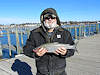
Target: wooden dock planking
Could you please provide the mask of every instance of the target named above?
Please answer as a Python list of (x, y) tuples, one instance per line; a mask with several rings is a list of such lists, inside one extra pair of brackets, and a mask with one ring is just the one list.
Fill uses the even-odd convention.
[[(72, 57), (66, 59), (67, 63), (67, 65), (66, 70), (68, 75), (100, 75), (100, 34), (98, 34), (93, 36), (87, 37), (83, 38), (85, 39), (80, 39), (78, 44), (77, 48), (79, 52), (79, 54), (75, 53), (76, 54)], [(22, 56), (19, 56), (15, 58), (5, 60), (1, 61), (0, 62), (0, 75), (17, 75), (19, 74), (15, 71), (16, 72), (12, 71), (12, 69), (11, 68), (13, 64), (14, 64), (16, 59), (20, 60), (20, 63), (27, 63), (27, 65), (31, 67), (31, 71), (33, 75), (36, 75), (36, 73), (35, 60), (24, 55), (20, 55)]]

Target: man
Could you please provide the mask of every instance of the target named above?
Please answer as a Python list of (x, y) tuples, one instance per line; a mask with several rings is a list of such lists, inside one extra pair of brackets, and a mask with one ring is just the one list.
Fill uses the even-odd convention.
[(66, 58), (71, 56), (74, 55), (75, 50), (71, 49), (67, 49), (63, 47), (60, 47), (52, 53), (48, 53), (48, 50), (44, 48), (36, 48), (39, 46), (43, 44), (48, 43), (58, 42), (60, 43), (73, 45), (74, 43), (71, 36), (70, 32), (61, 27), (60, 21), (55, 9), (51, 8), (48, 8), (44, 10), (41, 14), (40, 18), (41, 22), (41, 26), (38, 28), (31, 31), (29, 38), (27, 41), (25, 46), (24, 47), (24, 54), (30, 57), (35, 58), (36, 61), (37, 73), (36, 75), (67, 75), (65, 71), (66, 64), (66, 60), (65, 60)]

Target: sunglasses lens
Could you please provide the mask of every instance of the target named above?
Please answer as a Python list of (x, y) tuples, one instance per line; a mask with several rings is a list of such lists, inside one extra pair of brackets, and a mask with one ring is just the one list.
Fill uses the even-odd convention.
[(50, 16), (52, 17), (48, 16), (48, 17), (43, 18), (49, 20), (51, 18), (52, 19), (56, 19), (56, 17)]
[(49, 20), (50, 18), (51, 17), (46, 17), (43, 19), (45, 19)]
[(57, 18), (52, 16), (51, 19), (55, 19)]
[(52, 14), (47, 14), (45, 15), (44, 16), (44, 21), (45, 19), (48, 20), (51, 18), (52, 19), (56, 19), (56, 16)]

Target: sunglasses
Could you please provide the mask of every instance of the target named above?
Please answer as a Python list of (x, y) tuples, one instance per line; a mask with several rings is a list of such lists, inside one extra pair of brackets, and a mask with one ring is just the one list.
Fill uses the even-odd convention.
[(45, 17), (44, 20), (55, 19), (57, 18), (55, 17), (51, 17), (53, 16), (49, 17)]
[(47, 14), (45, 15), (44, 16), (44, 20), (55, 19), (56, 19), (56, 16), (52, 14)]

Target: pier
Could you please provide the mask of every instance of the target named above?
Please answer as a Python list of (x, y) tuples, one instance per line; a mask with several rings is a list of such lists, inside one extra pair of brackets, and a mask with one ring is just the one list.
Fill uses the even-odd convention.
[(83, 39), (80, 40), (78, 44), (77, 49), (79, 50), (79, 54), (76, 54), (72, 57), (67, 59), (68, 63), (67, 61), (67, 69), (68, 75), (100, 75), (100, 34), (95, 35), (90, 37), (87, 37)]
[[(72, 35), (73, 39), (78, 39), (79, 41), (77, 48), (79, 53), (75, 52), (75, 55), (69, 58), (66, 58), (67, 64), (66, 70), (68, 75), (100, 75), (100, 44), (100, 24), (89, 24), (87, 25), (74, 25), (68, 26), (67, 25), (63, 26), (63, 27), (70, 31)], [(27, 39), (29, 37), (30, 31), (31, 30), (34, 28), (30, 27), (15, 27), (11, 28), (7, 27), (9, 28), (4, 28), (6, 31), (6, 33), (1, 33), (5, 35), (6, 34), (7, 39), (4, 39), (8, 41), (8, 44), (3, 45), (2, 46), (0, 42), (0, 55), (4, 57), (4, 59), (0, 58), (0, 75), (26, 75), (24, 74), (31, 75), (36, 75), (36, 73), (35, 60), (26, 56), (20, 53), (24, 53), (22, 52), (22, 48), (24, 44), (23, 42), (25, 41), (24, 39), (24, 35), (27, 35)], [(14, 37), (15, 38), (13, 39), (17, 41), (16, 42), (15, 46), (10, 42), (14, 40), (12, 39), (11, 40), (12, 33)], [(4, 53), (2, 53), (2, 50), (3, 48), (6, 49)], [(13, 32), (11, 31), (12, 29), (14, 30)]]
[[(80, 53), (75, 53), (75, 55), (69, 58), (66, 58), (67, 64), (66, 70), (68, 75), (100, 75), (100, 34), (98, 34), (88, 37), (86, 37), (82, 39), (80, 39), (78, 44), (77, 48), (79, 52)], [(35, 60), (26, 56), (22, 54), (21, 54), (19, 55), (18, 55), (14, 58), (8, 59), (4, 59), (1, 61), (0, 62), (0, 75), (25, 75), (25, 73), (28, 73), (30, 75), (36, 75), (36, 73)]]

